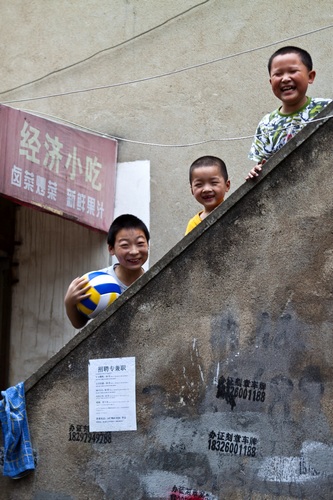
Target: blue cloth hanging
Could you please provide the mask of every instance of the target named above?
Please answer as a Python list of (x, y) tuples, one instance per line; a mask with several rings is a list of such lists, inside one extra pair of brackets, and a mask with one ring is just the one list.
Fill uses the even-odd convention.
[(35, 469), (34, 458), (30, 438), (25, 403), (25, 399), (24, 382), (0, 392), (4, 399), (0, 401), (0, 422), (2, 426), (4, 445), (4, 460), (3, 475), (16, 479), (20, 478)]

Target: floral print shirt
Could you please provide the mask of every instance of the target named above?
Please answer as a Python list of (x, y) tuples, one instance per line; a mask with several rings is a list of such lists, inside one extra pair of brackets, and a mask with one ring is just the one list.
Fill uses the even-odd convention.
[(261, 162), (264, 158), (266, 160), (280, 149), (285, 144), (310, 121), (332, 101), (330, 99), (312, 98), (309, 97), (303, 107), (294, 113), (285, 115), (281, 113), (278, 109), (264, 116), (258, 125), (249, 155), (249, 159)]

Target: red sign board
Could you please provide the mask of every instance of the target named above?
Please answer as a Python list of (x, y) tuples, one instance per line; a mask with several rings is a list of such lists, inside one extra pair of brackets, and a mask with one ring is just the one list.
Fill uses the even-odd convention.
[(19, 203), (58, 215), (94, 229), (107, 232), (113, 218), (115, 191), (117, 151), (117, 141), (57, 123), (4, 105), (0, 105), (0, 193)]

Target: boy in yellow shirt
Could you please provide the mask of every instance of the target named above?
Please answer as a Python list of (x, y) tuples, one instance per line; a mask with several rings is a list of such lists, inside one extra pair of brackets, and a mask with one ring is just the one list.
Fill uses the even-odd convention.
[(224, 201), (225, 194), (230, 190), (230, 181), (225, 163), (219, 158), (214, 156), (203, 156), (194, 161), (190, 167), (189, 174), (189, 178), (192, 194), (198, 202), (205, 208), (195, 215), (188, 223), (186, 230), (185, 235), (191, 231), (219, 205)]

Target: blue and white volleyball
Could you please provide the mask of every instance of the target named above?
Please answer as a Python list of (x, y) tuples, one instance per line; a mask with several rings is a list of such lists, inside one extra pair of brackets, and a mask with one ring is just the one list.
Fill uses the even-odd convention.
[(121, 293), (120, 286), (112, 276), (102, 271), (93, 271), (81, 276), (88, 280), (90, 287), (88, 291), (91, 296), (81, 301), (77, 306), (80, 312), (91, 319), (96, 317), (103, 310), (117, 299)]

